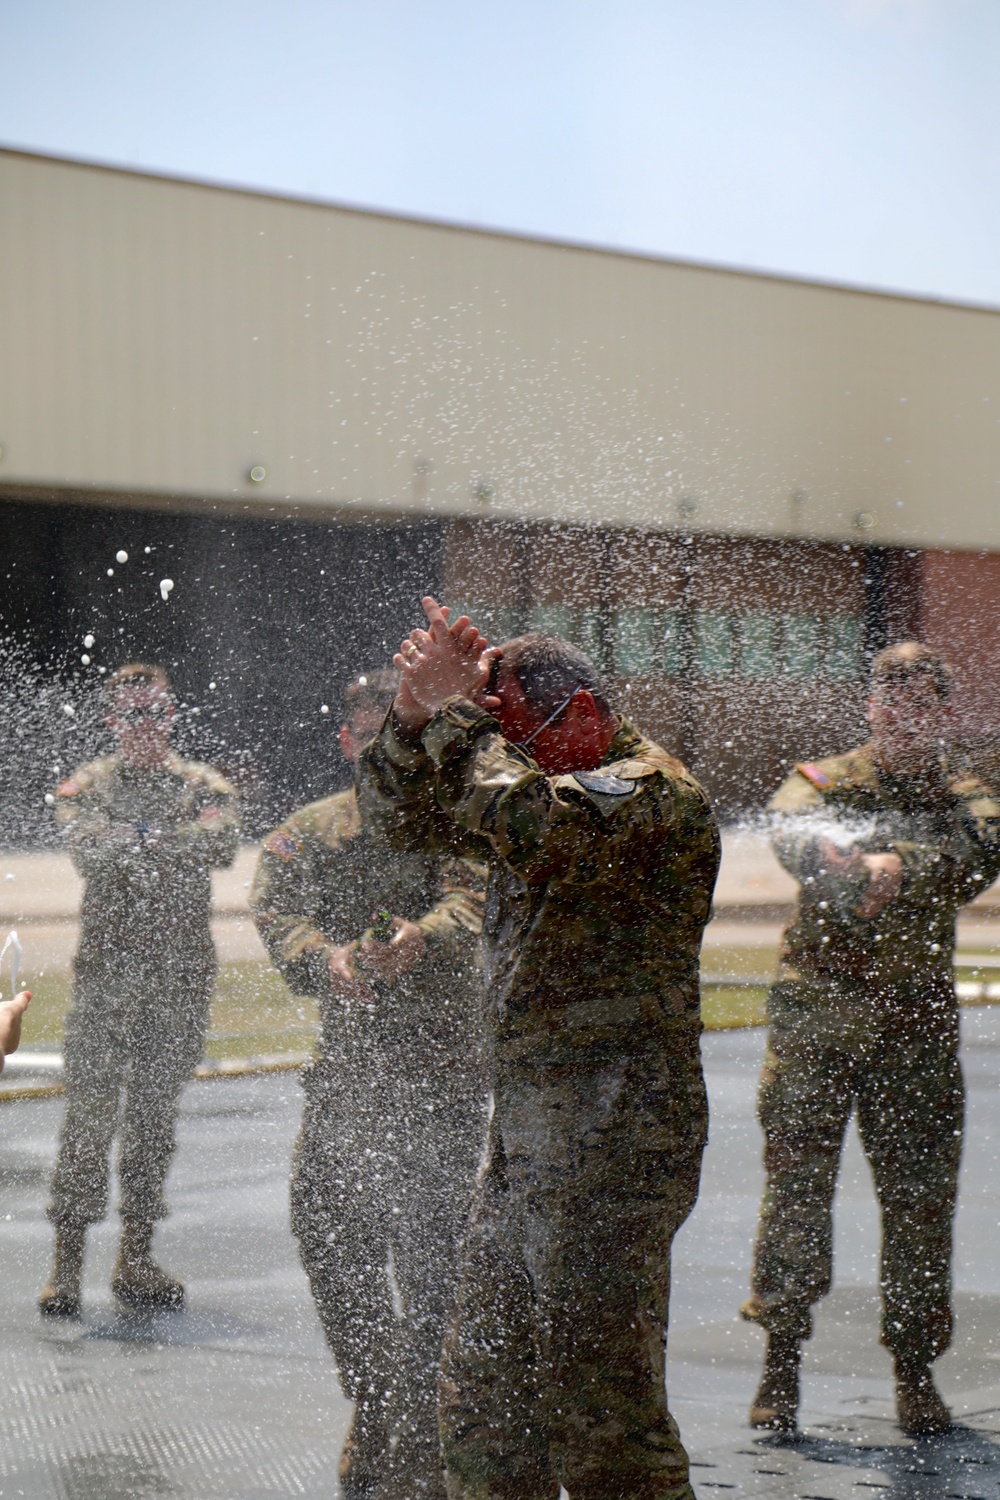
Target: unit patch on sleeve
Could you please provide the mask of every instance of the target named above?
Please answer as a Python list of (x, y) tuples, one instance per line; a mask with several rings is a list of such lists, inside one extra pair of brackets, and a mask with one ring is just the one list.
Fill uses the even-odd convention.
[(833, 784), (831, 779), (815, 762), (797, 763), (796, 769), (818, 789), (826, 790)]
[(636, 784), (634, 780), (619, 778), (611, 774), (598, 771), (573, 773), (573, 778), (583, 790), (594, 793), (609, 796), (626, 796), (634, 792)]
[(299, 841), (286, 831), (280, 828), (269, 835), (262, 846), (285, 862), (289, 862), (297, 857), (301, 853), (302, 845)]

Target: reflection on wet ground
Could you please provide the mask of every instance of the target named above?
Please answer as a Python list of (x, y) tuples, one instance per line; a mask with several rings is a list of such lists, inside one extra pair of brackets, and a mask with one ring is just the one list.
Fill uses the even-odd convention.
[(287, 1175), (301, 1101), (294, 1075), (191, 1085), (182, 1106), (181, 1142), (171, 1184), (172, 1215), (157, 1235), (162, 1261), (186, 1282), (189, 1308), (180, 1314), (121, 1315), (107, 1289), (115, 1250), (115, 1224), (100, 1225), (88, 1250), (84, 1318), (78, 1323), (41, 1322), (33, 1303), (47, 1269), (50, 1235), (42, 1216), (61, 1106), (58, 1100), (7, 1105), (2, 1112), (0, 1254), (4, 1270), (7, 1367), (16, 1370), (14, 1389), (0, 1414), (0, 1495), (35, 1500), (126, 1500), (144, 1496), (215, 1497), (335, 1496), (337, 1460), (350, 1411), (339, 1393), (287, 1226)]
[(916, 1445), (885, 1438), (862, 1424), (844, 1423), (838, 1438), (817, 1435), (822, 1423), (796, 1441), (762, 1438), (731, 1453), (714, 1454), (694, 1460), (692, 1476), (697, 1492), (706, 1495), (726, 1490), (749, 1496), (791, 1500), (862, 1500), (866, 1494), (890, 1500), (985, 1500), (996, 1495), (1000, 1470), (1000, 1409), (982, 1414), (983, 1426), (962, 1425), (950, 1437)]
[[(116, 1237), (111, 1221), (94, 1231), (87, 1265), (85, 1317), (78, 1323), (42, 1324), (33, 1303), (47, 1270), (50, 1238), (43, 1211), (61, 1107), (57, 1099), (8, 1104), (0, 1110), (0, 1281), (3, 1287), (6, 1399), (0, 1411), (0, 1496), (42, 1500), (131, 1500), (135, 1497), (248, 1500), (301, 1495), (329, 1500), (337, 1495), (336, 1463), (349, 1415), (325, 1351), (287, 1224), (287, 1174), (301, 1100), (293, 1075), (192, 1084), (185, 1094), (180, 1149), (169, 1186), (174, 1211), (157, 1238), (162, 1261), (188, 1285), (188, 1310), (142, 1318), (119, 1314), (107, 1290)], [(734, 1317), (746, 1283), (761, 1177), (754, 1099), (763, 1035), (725, 1032), (705, 1039), (714, 1120), (701, 1201), (677, 1241), (669, 1371), (671, 1402), (694, 1460), (693, 1481), (701, 1500), (723, 1493), (787, 1500), (861, 1500), (866, 1494), (896, 1500), (974, 1500), (1000, 1494), (1000, 1278), (993, 1253), (1000, 1188), (995, 1159), (1000, 1121), (1000, 1014), (979, 1010), (964, 1015), (971, 1118), (959, 1219), (955, 1348), (939, 1363), (941, 1383), (962, 1424), (948, 1439), (914, 1444), (894, 1426), (889, 1360), (877, 1343), (877, 1220), (866, 1167), (852, 1139), (837, 1203), (836, 1288), (820, 1311), (804, 1365), (804, 1437), (796, 1443), (755, 1435), (743, 1425), (762, 1351), (761, 1333)]]

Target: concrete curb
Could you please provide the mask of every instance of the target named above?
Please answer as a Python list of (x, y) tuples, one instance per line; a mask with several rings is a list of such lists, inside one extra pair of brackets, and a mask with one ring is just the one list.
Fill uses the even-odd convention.
[[(309, 1054), (302, 1053), (252, 1059), (233, 1059), (199, 1064), (192, 1076), (197, 1081), (237, 1078), (275, 1073), (298, 1071), (309, 1059)], [(64, 1084), (60, 1080), (49, 1083), (28, 1083), (6, 1086), (0, 1081), (0, 1104), (19, 1100), (57, 1097), (65, 1092)], [(61, 1054), (45, 1054), (46, 1058), (58, 1059), (58, 1061), (46, 1061), (42, 1066), (53, 1071), (61, 1070), (62, 1060)], [(12, 1056), (7, 1063), (8, 1068), (15, 1062)], [(28, 1067), (34, 1062), (26, 1060)]]

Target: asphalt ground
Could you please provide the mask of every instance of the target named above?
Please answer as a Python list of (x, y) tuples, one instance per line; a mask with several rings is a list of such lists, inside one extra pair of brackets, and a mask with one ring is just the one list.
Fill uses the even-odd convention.
[[(301, 1100), (294, 1073), (191, 1083), (184, 1094), (178, 1153), (168, 1187), (173, 1213), (158, 1233), (157, 1254), (188, 1286), (187, 1310), (146, 1319), (119, 1314), (108, 1289), (117, 1226), (110, 1220), (91, 1233), (82, 1322), (53, 1325), (38, 1318), (34, 1301), (48, 1268), (51, 1235), (43, 1211), (62, 1107), (58, 1099), (10, 1102), (0, 1112), (0, 1277), (6, 1393), (0, 1411), (0, 1496), (42, 1500), (194, 1500), (337, 1496), (336, 1459), (349, 1416), (323, 1343), (287, 1224), (287, 1178)], [(877, 1218), (867, 1168), (852, 1132), (836, 1203), (836, 1287), (820, 1309), (804, 1363), (804, 1438), (794, 1445), (752, 1434), (744, 1418), (758, 1373), (763, 1336), (735, 1316), (745, 1292), (762, 1175), (753, 1097), (765, 1038), (760, 1030), (719, 1032), (704, 1038), (713, 1124), (699, 1203), (677, 1239), (668, 1368), (671, 1403), (692, 1456), (698, 1500), (729, 1494), (788, 1500), (859, 1500), (869, 1495), (901, 1500), (971, 1500), (1000, 1494), (1000, 1268), (995, 1257), (1000, 1125), (1000, 1010), (985, 1007), (962, 1014), (970, 1117), (958, 1222), (956, 1338), (937, 1371), (962, 1425), (949, 1439), (913, 1443), (893, 1423), (889, 1359), (877, 1344)]]

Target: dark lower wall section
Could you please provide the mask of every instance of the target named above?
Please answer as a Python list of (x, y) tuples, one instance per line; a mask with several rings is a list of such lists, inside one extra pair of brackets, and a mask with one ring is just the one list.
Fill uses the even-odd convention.
[[(440, 584), (443, 535), (440, 523), (381, 525), (310, 524), (68, 505), (1, 503), (0, 624), (4, 647), (0, 671), (0, 843), (36, 840), (48, 831), (44, 794), (66, 769), (107, 746), (100, 710), (99, 672), (132, 659), (151, 659), (166, 666), (184, 703), (179, 732), (184, 748), (227, 768), (245, 787), (251, 826), (260, 831), (292, 807), (349, 781), (336, 741), (341, 690), (351, 673), (384, 663), (418, 616), (420, 594)], [(166, 578), (175, 585), (164, 601), (159, 584)]]
[(0, 500), (0, 844), (52, 837), (44, 795), (74, 765), (105, 748), (99, 674), (135, 657), (159, 661), (171, 672), (183, 703), (178, 735), (184, 749), (225, 767), (245, 789), (250, 830), (258, 833), (302, 802), (348, 783), (336, 740), (340, 695), (349, 674), (386, 662), (402, 636), (419, 618), (419, 597), (430, 589), (482, 615), (496, 640), (528, 628), (553, 630), (581, 643), (601, 666), (629, 714), (697, 770), (724, 816), (760, 807), (793, 761), (837, 752), (863, 740), (867, 667), (874, 650), (916, 634), (939, 646), (956, 668), (956, 735), (981, 769), (1000, 779), (1000, 555), (853, 547), (836, 544), (472, 522), (373, 524), (312, 523)]

